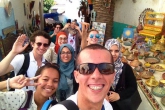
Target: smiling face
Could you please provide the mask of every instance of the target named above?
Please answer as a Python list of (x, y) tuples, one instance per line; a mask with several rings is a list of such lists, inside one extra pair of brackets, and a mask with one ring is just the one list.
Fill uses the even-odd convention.
[(116, 61), (118, 59), (119, 55), (119, 49), (117, 45), (112, 45), (109, 50), (111, 53), (113, 57), (114, 61)]
[[(31, 42), (31, 44), (33, 48), (33, 53), (36, 55), (41, 55), (42, 56), (47, 50), (49, 46), (45, 46), (44, 45), (44, 44), (48, 44), (49, 45), (49, 43), (48, 39), (47, 39), (42, 36), (38, 36), (35, 38), (35, 42)], [(43, 45), (38, 45), (40, 43)]]
[(70, 61), (72, 57), (71, 51), (66, 47), (64, 47), (61, 52), (60, 55), (62, 62), (66, 63)]
[(68, 41), (67, 36), (63, 34), (59, 36), (58, 41), (59, 46), (63, 45), (61, 44), (66, 44)]
[[(79, 97), (80, 97), (87, 103), (102, 104), (103, 101), (105, 97), (108, 92), (111, 85), (114, 79), (114, 74), (102, 75), (99, 71), (97, 67), (92, 74), (85, 75), (81, 74), (78, 71), (74, 71), (74, 75), (77, 83), (79, 83), (78, 96)], [(103, 63), (112, 63), (112, 61), (110, 57), (110, 53), (106, 50), (96, 49), (98, 50), (86, 49), (81, 52), (78, 60), (78, 64), (87, 63), (96, 63), (94, 64)], [(102, 54), (99, 54), (100, 53)]]
[(39, 96), (46, 98), (48, 98), (54, 94), (58, 87), (59, 78), (59, 74), (57, 70), (53, 68), (46, 68), (42, 71), (41, 76), (38, 80), (37, 83), (41, 83), (41, 85), (37, 86), (36, 90), (36, 94)]
[(96, 38), (96, 35), (98, 35), (98, 32), (96, 31), (91, 31), (88, 36), (87, 41), (88, 41), (88, 45), (93, 44), (97, 44), (98, 42), (98, 38)]

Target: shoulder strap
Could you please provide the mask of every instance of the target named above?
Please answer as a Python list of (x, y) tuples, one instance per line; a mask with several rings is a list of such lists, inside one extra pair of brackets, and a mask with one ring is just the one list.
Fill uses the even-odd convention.
[(34, 92), (30, 90), (30, 91), (25, 92), (27, 93), (27, 97), (26, 95), (27, 98), (26, 103), (25, 101), (19, 110), (27, 110), (28, 107), (29, 109), (32, 99), (33, 93)]
[(64, 105), (67, 109), (68, 110), (79, 110), (78, 106), (75, 104), (76, 103), (71, 100), (66, 100), (58, 103), (59, 104), (60, 104)]
[(52, 105), (58, 104), (57, 103), (57, 101), (55, 100), (47, 100), (42, 107), (42, 109), (40, 110), (48, 110), (49, 106)]
[(17, 75), (21, 75), (22, 74), (27, 76), (27, 70), (29, 66), (30, 60), (30, 58), (29, 53), (25, 53), (24, 55), (25, 59), (24, 60), (23, 65)]

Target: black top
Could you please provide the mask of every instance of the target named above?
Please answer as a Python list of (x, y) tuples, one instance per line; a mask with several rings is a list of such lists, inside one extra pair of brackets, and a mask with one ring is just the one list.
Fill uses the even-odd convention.
[[(122, 74), (121, 74), (117, 85), (116, 86), (116, 90), (114, 91), (111, 86), (110, 90), (118, 93), (120, 97), (119, 101), (120, 100), (126, 99), (129, 98), (132, 94), (133, 96), (133, 94), (137, 89), (137, 84), (136, 79), (133, 72), (132, 67), (126, 63), (122, 63), (124, 64)], [(113, 110), (120, 110), (120, 109), (117, 104), (116, 102), (110, 102), (113, 108)], [(125, 77), (125, 89), (123, 88), (122, 77)], [(124, 75), (126, 76), (123, 76)]]

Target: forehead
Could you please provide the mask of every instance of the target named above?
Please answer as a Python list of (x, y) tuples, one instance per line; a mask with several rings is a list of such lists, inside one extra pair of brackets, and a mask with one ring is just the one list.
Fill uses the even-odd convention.
[(97, 63), (95, 64), (100, 63), (112, 63), (111, 56), (110, 52), (106, 50), (96, 49), (97, 50), (89, 49), (85, 49), (87, 50), (83, 50), (80, 54), (78, 60), (78, 62), (79, 64), (84, 63)]
[(98, 34), (98, 32), (96, 31), (92, 31), (88, 34)]
[(60, 25), (56, 25), (56, 27), (62, 27)]
[(71, 24), (76, 24), (76, 22), (71, 22)]
[(64, 51), (70, 51), (68, 47), (65, 47), (61, 50)]
[(66, 38), (67, 36), (62, 34), (62, 35), (59, 36), (59, 38)]
[(42, 71), (41, 75), (44, 77), (57, 78), (59, 78), (59, 74), (57, 70), (53, 68), (46, 68)]
[(117, 44), (115, 44), (111, 46), (110, 49), (111, 50), (119, 50), (119, 48)]
[(35, 38), (35, 42), (48, 43), (50, 41), (42, 36), (36, 36)]

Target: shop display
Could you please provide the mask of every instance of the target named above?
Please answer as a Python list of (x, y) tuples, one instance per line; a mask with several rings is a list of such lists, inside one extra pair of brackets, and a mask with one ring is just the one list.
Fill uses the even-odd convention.
[(150, 66), (152, 67), (151, 68), (155, 69), (157, 71), (161, 71), (159, 72), (165, 71), (165, 64), (154, 64)]
[[(160, 98), (156, 96), (153, 92), (152, 88), (156, 88), (155, 89), (159, 87), (159, 82), (163, 83), (163, 89), (165, 85), (165, 66), (164, 60), (165, 52), (159, 50), (151, 51), (147, 51), (146, 49), (146, 45), (149, 45), (145, 42), (141, 43), (139, 43), (139, 44), (135, 46), (135, 48), (130, 51), (128, 50), (131, 49), (131, 46), (125, 46), (123, 42), (122, 45), (122, 49), (124, 57), (122, 58), (126, 61), (133, 67), (133, 71), (136, 78), (138, 84), (141, 90), (148, 100), (152, 106), (154, 110), (163, 110), (162, 107), (160, 100), (157, 99)], [(131, 61), (133, 58), (134, 56), (134, 60), (132, 61)], [(125, 40), (128, 41), (128, 40), (129, 39)], [(129, 41), (131, 41), (130, 38)], [(155, 49), (157, 48), (155, 47), (154, 47)], [(161, 79), (163, 79), (164, 77), (164, 80)], [(141, 56), (141, 60), (140, 58)], [(163, 73), (164, 71), (164, 75)], [(132, 54), (133, 53), (135, 54)]]
[(165, 88), (163, 86), (165, 85), (161, 83), (159, 83), (159, 86), (153, 87), (151, 90), (151, 91), (155, 96), (160, 97), (164, 97), (165, 95)]
[(150, 56), (149, 56), (145, 58), (144, 61), (150, 63), (151, 64), (155, 64), (160, 62), (160, 60), (158, 58)]
[(150, 79), (146, 80), (145, 84), (146, 82), (146, 86), (147, 85), (151, 87), (157, 86), (159, 84), (158, 81), (157, 82), (154, 76), (151, 76)]
[(163, 97), (161, 98), (161, 102), (165, 107), (165, 97)]
[(147, 70), (146, 70), (142, 72), (139, 72), (139, 74), (140, 74), (142, 78), (147, 79), (151, 78), (152, 75), (153, 77), (153, 73), (152, 73)]

